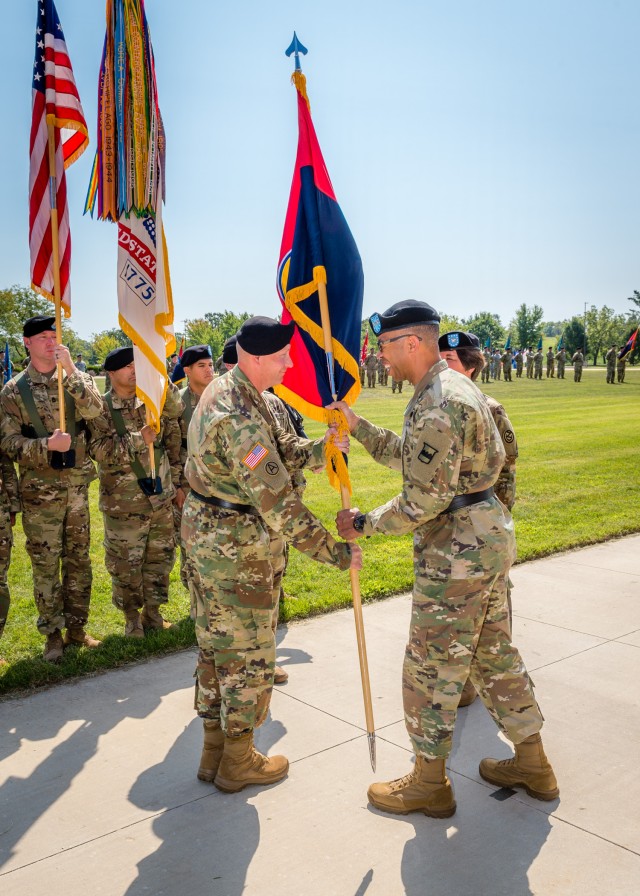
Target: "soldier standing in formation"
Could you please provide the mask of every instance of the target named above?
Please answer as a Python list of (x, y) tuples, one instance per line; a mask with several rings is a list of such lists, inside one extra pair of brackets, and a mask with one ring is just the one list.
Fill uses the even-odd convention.
[(617, 359), (617, 383), (624, 383), (625, 377), (626, 360), (626, 356)]
[[(174, 627), (163, 619), (159, 608), (168, 601), (169, 577), (175, 558), (175, 539), (172, 503), (180, 483), (180, 450), (181, 440), (179, 422), (182, 406), (176, 387), (169, 383), (159, 434), (148, 424), (145, 405), (136, 395), (136, 378), (132, 346), (113, 350), (106, 357), (104, 367), (110, 376), (111, 390), (104, 395), (100, 416), (91, 421), (91, 453), (97, 463), (100, 483), (99, 505), (104, 517), (105, 565), (112, 578), (112, 601), (125, 616), (125, 636), (142, 639), (145, 629), (168, 629)], [(156, 476), (154, 481), (150, 475), (150, 450), (154, 451)]]
[(526, 362), (526, 377), (532, 379), (534, 372), (534, 353), (532, 347), (529, 347), (527, 351)]
[(505, 381), (510, 382), (512, 381), (512, 360), (513, 356), (510, 349), (505, 349), (505, 350), (501, 357), (501, 360), (504, 376)]
[[(515, 432), (503, 406), (486, 393), (484, 397), (500, 435), (505, 453), (505, 460), (494, 487), (495, 494), (511, 513), (516, 496), (516, 461), (518, 457), (518, 450)], [(457, 371), (475, 382), (485, 362), (480, 352), (478, 338), (474, 333), (455, 332), (441, 336), (438, 342), (439, 351), (449, 368)], [(469, 706), (477, 697), (477, 692), (470, 677), (465, 684), (460, 698), (459, 707)], [(509, 623), (511, 627), (511, 580), (507, 579), (507, 600), (509, 611)], [(456, 345), (455, 349), (451, 345), (452, 340)]]
[(403, 393), (402, 392), (403, 386), (403, 380), (397, 379), (392, 375), (392, 393), (395, 394), (397, 388), (399, 394)]
[[(285, 756), (265, 757), (254, 748), (253, 732), (268, 716), (275, 664), (273, 615), (280, 593), (279, 571), (274, 568), (269, 530), (275, 532), (315, 560), (342, 568), (361, 568), (361, 549), (337, 542), (301, 502), (292, 485), (291, 474), (305, 466), (325, 465), (324, 440), (308, 441), (288, 435), (276, 425), (261, 393), (280, 383), (291, 362), (289, 354), (294, 328), (260, 316), (246, 321), (237, 334), (238, 366), (207, 388), (194, 413), (189, 431), (186, 476), (191, 488), (183, 512), (183, 537), (187, 553), (191, 588), (196, 600), (196, 633), (200, 650), (196, 672), (197, 683), (196, 708), (204, 726), (204, 745), (198, 776), (226, 792), (237, 792), (249, 784), (272, 784), (282, 779), (289, 769)], [(339, 450), (349, 447), (335, 440)]]
[(547, 378), (554, 378), (554, 357), (553, 350), (551, 346), (549, 346), (546, 356), (546, 374)]
[(359, 372), (360, 384), (362, 388), (364, 388), (365, 382), (365, 374), (366, 370), (365, 366), (365, 362), (361, 361), (359, 365)]
[(379, 348), (391, 371), (415, 384), (415, 393), (406, 410), (402, 438), (355, 415), (344, 403), (339, 403), (352, 433), (380, 464), (403, 470), (402, 492), (382, 506), (363, 515), (358, 508), (338, 512), (338, 531), (345, 539), (376, 534), (399, 535), (413, 531), (416, 576), (410, 630), (403, 669), (403, 691), (406, 725), (417, 760), (411, 773), (393, 781), (373, 784), (368, 791), (369, 801), (381, 810), (401, 814), (415, 810), (441, 819), (453, 815), (457, 806), (444, 764), (451, 750), (457, 707), (469, 673), (492, 717), (516, 748), (513, 760), (483, 759), (480, 765), (480, 776), (498, 786), (523, 787), (537, 799), (554, 800), (559, 793), (554, 773), (544, 753), (540, 736), (543, 720), (522, 660), (510, 639), (506, 588), (510, 565), (516, 556), (512, 517), (492, 492), (506, 455), (484, 398), (471, 381), (448, 369), (438, 354), (438, 315), (426, 302), (402, 302), (371, 318), (372, 329), (379, 337)]
[(543, 353), (540, 347), (533, 356), (534, 374), (534, 379), (542, 379), (543, 359)]
[(491, 354), (488, 348), (486, 346), (482, 352), (484, 362), (484, 366), (482, 372), (482, 383), (489, 383)]
[(494, 379), (499, 381), (501, 378), (502, 366), (501, 359), (501, 355), (500, 350), (496, 349), (493, 356), (494, 362)]
[[(66, 645), (97, 647), (101, 643), (85, 632), (89, 612), (92, 578), (90, 556), (90, 519), (88, 501), (88, 486), (96, 477), (95, 470), (86, 452), (87, 440), (86, 422), (101, 413), (102, 399), (91, 377), (77, 370), (66, 347), (56, 344), (55, 317), (37, 316), (26, 321), (23, 329), (24, 343), (31, 358), (26, 370), (5, 385), (0, 396), (2, 411), (2, 436), (0, 448), (10, 459), (17, 462), (20, 475), (20, 491), (26, 546), (33, 568), (34, 599), (38, 610), (38, 629), (46, 638), (44, 660), (59, 663)], [(63, 381), (67, 433), (60, 430), (57, 361), (66, 375)], [(66, 627), (64, 642), (60, 631)]]
[(606, 382), (611, 384), (615, 383), (615, 377), (617, 354), (617, 350), (615, 345), (612, 345), (605, 357), (607, 367), (606, 378)]
[(565, 379), (566, 350), (563, 348), (556, 353), (555, 358), (557, 365), (557, 379)]
[(371, 347), (365, 363), (367, 374), (367, 382), (368, 388), (375, 388), (376, 380), (376, 375), (378, 367), (378, 360), (375, 354), (375, 349)]
[[(516, 354), (515, 358), (516, 362), (516, 377), (521, 379), (523, 371), (523, 353), (521, 349), (519, 349)], [(484, 367), (483, 372), (484, 374)]]
[(387, 369), (380, 359), (378, 362), (378, 381), (381, 386), (386, 386), (388, 381), (388, 373)]
[(581, 380), (584, 361), (584, 356), (582, 351), (579, 348), (572, 357), (572, 362), (574, 369), (574, 382), (580, 382)]
[[(12, 462), (0, 452), (0, 639), (5, 628), (10, 604), (10, 593), (8, 583), (8, 576), (13, 538), (12, 530), (16, 520), (16, 515), (20, 510), (20, 503), (17, 476)], [(0, 656), (0, 666), (5, 662)]]

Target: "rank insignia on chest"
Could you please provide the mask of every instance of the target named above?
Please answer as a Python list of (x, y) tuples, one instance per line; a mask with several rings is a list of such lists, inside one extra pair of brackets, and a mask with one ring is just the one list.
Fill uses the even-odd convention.
[(434, 448), (426, 443), (425, 443), (422, 448), (417, 458), (422, 462), (426, 464), (430, 464), (432, 460), (433, 460), (437, 453), (437, 449)]
[(242, 463), (250, 469), (255, 469), (268, 454), (268, 451), (261, 443), (257, 442), (252, 448), (247, 455), (243, 458)]

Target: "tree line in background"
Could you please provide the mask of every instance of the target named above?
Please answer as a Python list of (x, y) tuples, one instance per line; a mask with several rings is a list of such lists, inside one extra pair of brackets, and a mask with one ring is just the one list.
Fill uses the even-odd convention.
[[(621, 348), (640, 323), (640, 291), (635, 290), (628, 299), (633, 309), (620, 315), (607, 306), (599, 308), (593, 305), (585, 313), (564, 321), (552, 322), (543, 320), (544, 312), (541, 306), (521, 304), (507, 327), (502, 324), (499, 315), (485, 311), (463, 318), (441, 314), (441, 332), (463, 330), (475, 333), (483, 346), (503, 347), (509, 336), (512, 348), (536, 347), (540, 338), (556, 345), (561, 336), (569, 357), (581, 347), (595, 365), (612, 344)], [(8, 340), (12, 362), (19, 367), (26, 355), (22, 338), (23, 321), (36, 314), (53, 314), (51, 302), (27, 288), (14, 286), (0, 291), (0, 349)], [(204, 317), (184, 321), (184, 332), (176, 334), (177, 345), (207, 344), (211, 346), (213, 358), (220, 357), (225, 340), (234, 335), (250, 314), (226, 311), (206, 313)], [(99, 372), (106, 356), (112, 349), (129, 344), (129, 339), (119, 327), (94, 333), (89, 340), (80, 337), (67, 322), (63, 321), (63, 338), (73, 357), (82, 354), (89, 370)], [(371, 346), (376, 342), (366, 319), (362, 324), (362, 341), (368, 329)], [(630, 359), (633, 364), (640, 353), (638, 345)]]

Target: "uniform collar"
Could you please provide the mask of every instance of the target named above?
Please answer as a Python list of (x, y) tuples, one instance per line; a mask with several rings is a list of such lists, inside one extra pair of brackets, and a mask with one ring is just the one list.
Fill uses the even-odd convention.
[[(53, 382), (57, 384), (58, 380), (58, 373), (57, 364), (52, 374), (43, 374), (37, 370), (31, 361), (30, 361), (26, 371), (29, 378), (32, 384), (41, 384), (48, 385)], [(64, 370), (63, 372), (63, 379), (64, 377)]]
[(144, 406), (144, 404), (137, 395), (130, 398), (122, 398), (112, 389), (110, 391), (113, 407), (117, 409), (128, 408), (136, 408)]

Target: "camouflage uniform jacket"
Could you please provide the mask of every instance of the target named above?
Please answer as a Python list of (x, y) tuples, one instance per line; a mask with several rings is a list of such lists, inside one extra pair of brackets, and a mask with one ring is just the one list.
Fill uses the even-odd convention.
[[(47, 449), (47, 438), (32, 438), (22, 432), (32, 424), (14, 378), (6, 384), (0, 394), (0, 404), (2, 408), (2, 430), (1, 448), (4, 453), (18, 464), (21, 483), (49, 486), (56, 483), (67, 485), (79, 485), (89, 483), (96, 478), (95, 469), (87, 453), (88, 433), (82, 425), (76, 435), (75, 444), (76, 460), (74, 468), (55, 469), (50, 466), (51, 454)], [(51, 377), (38, 372), (30, 363), (26, 371), (37, 412), (47, 432), (51, 434), (59, 425), (60, 420), (58, 402), (58, 377), (57, 368)], [(74, 399), (76, 424), (95, 418), (102, 411), (102, 398), (91, 376), (79, 371), (64, 379), (64, 389)]]
[(368, 372), (376, 372), (378, 369), (378, 359), (375, 354), (370, 353), (367, 357), (365, 361), (365, 367)]
[(494, 487), (496, 495), (510, 511), (515, 503), (516, 493), (516, 460), (518, 456), (518, 449), (515, 434), (509, 419), (503, 406), (492, 397), (485, 394), (485, 399), (502, 440), (506, 455), (504, 463)]
[(512, 361), (513, 356), (511, 350), (506, 350), (501, 356), (501, 361), (504, 371), (511, 367)]
[(4, 505), (7, 512), (12, 513), (17, 513), (21, 510), (18, 486), (18, 481), (13, 463), (4, 454), (0, 453), (0, 504)]
[(110, 516), (124, 516), (137, 513), (148, 513), (172, 500), (180, 480), (180, 454), (181, 440), (179, 418), (183, 406), (173, 386), (168, 392), (161, 420), (160, 431), (154, 444), (164, 450), (160, 452), (156, 473), (161, 479), (162, 494), (149, 496), (144, 493), (138, 483), (138, 478), (130, 463), (137, 458), (148, 475), (149, 469), (149, 450), (140, 432), (146, 424), (146, 411), (144, 403), (136, 396), (129, 398), (121, 398), (112, 390), (111, 395), (114, 409), (121, 411), (127, 432), (123, 437), (117, 435), (107, 401), (103, 399), (102, 414), (90, 422), (91, 432), (90, 453), (97, 463), (100, 483), (99, 509)]
[(208, 385), (203, 393), (193, 416), (188, 435), (188, 457), (185, 472), (190, 488), (203, 496), (216, 497), (235, 503), (253, 505), (268, 528), (280, 534), (299, 550), (318, 561), (345, 569), (350, 565), (350, 547), (346, 544), (336, 542), (331, 535), (303, 504), (291, 485), (291, 474), (307, 466), (325, 465), (323, 440), (305, 440), (288, 434), (276, 424), (262, 396), (237, 366), (231, 372)]
[(608, 368), (613, 369), (615, 368), (617, 359), (617, 353), (615, 349), (611, 348), (607, 353), (605, 357), (606, 362)]
[[(273, 393), (266, 391), (263, 396), (277, 426), (285, 432), (297, 438), (298, 437), (293, 424), (283, 400)], [(301, 470), (296, 470), (290, 473), (290, 477), (294, 488), (299, 497), (302, 498), (307, 483), (304, 474)], [(325, 465), (324, 461), (321, 466), (317, 464), (316, 469), (323, 469)]]
[(576, 351), (572, 357), (572, 362), (574, 366), (578, 366), (582, 367), (584, 363), (584, 354), (580, 351)]
[(425, 542), (430, 522), (444, 512), (455, 496), (483, 490), (495, 484), (505, 459), (505, 452), (483, 395), (467, 377), (448, 369), (445, 361), (439, 361), (429, 370), (418, 384), (405, 412), (402, 438), (361, 418), (353, 434), (378, 462), (403, 473), (403, 491), (384, 505), (366, 514), (363, 534), (401, 534), (415, 530), (415, 542)]
[(189, 423), (200, 397), (188, 385), (184, 389), (180, 391), (180, 396), (184, 405), (184, 409), (179, 418), (179, 422), (181, 437), (180, 464), (180, 478), (178, 486), (186, 492), (190, 488), (184, 472), (187, 456), (187, 439)]

